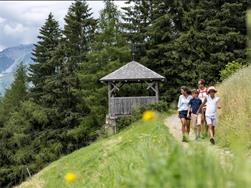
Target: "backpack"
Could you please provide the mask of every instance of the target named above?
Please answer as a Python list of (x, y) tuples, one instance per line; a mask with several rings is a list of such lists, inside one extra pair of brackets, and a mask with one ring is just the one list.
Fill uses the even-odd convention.
[[(207, 95), (208, 95), (208, 88), (207, 87), (203, 90), (198, 89), (197, 92), (198, 90), (198, 95), (201, 100), (205, 100), (203, 99), (201, 99), (200, 95), (201, 93), (205, 93)], [(204, 96), (204, 94), (202, 94), (202, 97), (205, 98), (206, 96)]]
[[(205, 92), (204, 91), (199, 89), (197, 90), (200, 95), (201, 91)], [(206, 93), (208, 96), (208, 88), (206, 86)]]

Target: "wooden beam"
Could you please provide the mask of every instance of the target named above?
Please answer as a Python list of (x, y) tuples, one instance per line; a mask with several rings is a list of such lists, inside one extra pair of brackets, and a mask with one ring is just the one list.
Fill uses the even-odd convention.
[(113, 89), (119, 91), (119, 87), (117, 85), (112, 83)]
[(108, 82), (108, 114), (110, 117), (111, 113), (111, 99), (110, 99), (112, 91), (111, 93), (111, 84), (112, 83)]
[(159, 85), (157, 81), (155, 81), (155, 90), (156, 102), (159, 102)]
[(154, 88), (155, 81), (154, 83), (152, 83), (144, 82), (148, 85), (147, 90), (151, 89), (150, 88), (156, 93), (156, 91), (157, 93), (156, 88)]
[(115, 92), (116, 90), (119, 91), (120, 89), (124, 84), (125, 83), (121, 83), (119, 82), (117, 86), (115, 82), (115, 84), (113, 83), (111, 83), (111, 87), (112, 85), (111, 89), (112, 87), (111, 92)]

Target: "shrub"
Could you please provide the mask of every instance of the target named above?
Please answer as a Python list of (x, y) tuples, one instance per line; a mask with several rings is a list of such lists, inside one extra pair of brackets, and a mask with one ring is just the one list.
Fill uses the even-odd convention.
[(132, 115), (128, 116), (120, 117), (116, 120), (117, 130), (119, 131), (127, 127), (132, 123), (140, 119), (141, 119), (143, 112), (150, 110), (160, 112), (167, 112), (169, 110), (169, 106), (168, 103), (164, 102), (165, 101), (161, 101), (155, 104), (151, 104), (143, 106), (138, 107), (133, 110)]
[(227, 78), (238, 70), (243, 67), (242, 64), (238, 63), (240, 62), (233, 61), (231, 62), (224, 66), (226, 67), (220, 71), (220, 73), (221, 81), (225, 80)]

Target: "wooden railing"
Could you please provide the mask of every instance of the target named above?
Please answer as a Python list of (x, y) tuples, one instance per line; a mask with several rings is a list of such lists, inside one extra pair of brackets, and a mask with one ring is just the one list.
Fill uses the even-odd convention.
[(143, 96), (139, 97), (112, 97), (110, 98), (109, 109), (109, 113), (111, 116), (122, 115), (127, 115), (131, 114), (132, 110), (136, 107), (148, 104), (152, 104), (157, 102), (157, 98), (154, 96)]

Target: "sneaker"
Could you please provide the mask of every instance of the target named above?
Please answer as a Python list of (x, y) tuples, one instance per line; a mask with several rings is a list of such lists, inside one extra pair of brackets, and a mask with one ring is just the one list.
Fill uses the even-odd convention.
[(182, 142), (185, 142), (186, 140), (185, 136), (182, 137)]
[(210, 141), (212, 145), (215, 145), (215, 141), (214, 138), (210, 138)]
[(201, 133), (201, 138), (204, 139), (205, 139), (209, 137), (207, 132), (203, 133)]
[(182, 139), (182, 142), (188, 142), (188, 137), (184, 135)]

